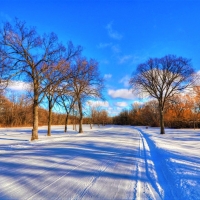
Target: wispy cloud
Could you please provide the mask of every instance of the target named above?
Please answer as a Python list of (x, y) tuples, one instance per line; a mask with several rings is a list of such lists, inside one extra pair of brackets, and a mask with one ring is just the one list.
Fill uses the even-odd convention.
[(110, 89), (109, 91), (108, 89), (108, 95), (112, 97), (113, 98), (117, 98), (128, 99), (132, 99), (132, 100), (136, 98), (136, 94), (135, 96), (132, 92), (132, 90), (124, 89), (120, 89), (114, 90)]
[(129, 54), (127, 55), (119, 55), (118, 58), (118, 64), (130, 63), (131, 65), (136, 64), (138, 64), (145, 61), (148, 57), (146, 56), (140, 55), (142, 56), (138, 55), (133, 55)]
[(130, 76), (128, 75), (125, 76), (118, 82), (121, 83), (126, 87), (129, 87), (130, 85), (129, 86)]
[(119, 59), (119, 64), (123, 64), (127, 62), (127, 61), (134, 60), (134, 57), (131, 55), (123, 55), (125, 56), (121, 56)]
[(112, 43), (99, 43), (97, 46), (97, 48), (102, 49), (112, 46)]
[(88, 106), (90, 106), (94, 107), (92, 106), (97, 107), (106, 107), (106, 108), (110, 106), (108, 101), (93, 101), (89, 100), (87, 103)]
[(105, 74), (104, 77), (106, 79), (110, 79), (112, 76), (112, 74)]
[(104, 60), (100, 60), (99, 63), (102, 64), (106, 64), (106, 65), (110, 63), (111, 62), (107, 59), (102, 59)]
[(11, 82), (10, 82), (7, 88), (11, 90), (19, 91), (23, 91), (28, 90), (31, 88), (31, 84), (26, 82), (20, 81), (13, 81)]
[(136, 106), (140, 106), (144, 104), (144, 102), (139, 101), (135, 101), (131, 104), (136, 107)]
[(119, 107), (124, 107), (128, 106), (127, 102), (116, 102), (115, 105)]
[(117, 39), (118, 40), (122, 39), (123, 36), (115, 30), (114, 30), (112, 26), (113, 26), (113, 23), (112, 22), (110, 23), (106, 26), (107, 32), (108, 30), (108, 35), (113, 39)]
[(119, 46), (120, 45), (115, 44), (117, 45), (112, 45), (111, 48), (113, 52), (113, 53), (117, 54), (121, 52), (121, 50)]

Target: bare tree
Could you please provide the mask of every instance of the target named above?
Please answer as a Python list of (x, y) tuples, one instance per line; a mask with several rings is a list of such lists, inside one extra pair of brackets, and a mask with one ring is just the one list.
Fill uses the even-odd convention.
[(94, 117), (95, 108), (94, 110), (94, 105), (91, 105), (93, 104), (89, 101), (87, 102), (88, 106), (87, 104), (88, 110), (87, 108), (87, 113), (89, 120), (90, 128), (91, 130), (94, 122), (94, 119), (95, 115)]
[(62, 74), (61, 71), (63, 67), (64, 64), (65, 66), (65, 63), (62, 59), (59, 63), (52, 66), (51, 67), (46, 74), (44, 81), (44, 85), (45, 91), (44, 89), (45, 96), (47, 100), (48, 108), (48, 127), (47, 136), (51, 136), (51, 130), (52, 114), (52, 110), (59, 96), (60, 82), (61, 82), (63, 78), (61, 75)]
[(73, 95), (69, 95), (71, 94), (65, 90), (65, 92), (61, 92), (63, 93), (59, 96), (58, 103), (60, 105), (64, 108), (65, 112), (66, 112), (65, 125), (64, 131), (67, 132), (67, 127), (70, 113), (71, 113), (74, 107), (74, 105), (76, 101), (76, 100)]
[[(49, 112), (48, 121), (48, 131), (47, 135), (50, 136), (51, 134), (52, 109), (56, 103), (64, 108), (67, 114), (66, 113), (65, 126), (65, 132), (67, 132), (67, 126), (69, 115), (73, 106), (74, 102), (73, 94), (70, 91), (69, 80), (71, 78), (72, 72), (71, 74), (70, 61), (71, 61), (81, 53), (82, 49), (79, 45), (76, 49), (70, 41), (68, 44), (67, 53), (63, 59), (58, 61), (58, 63), (52, 65), (51, 67), (46, 74), (46, 77), (44, 82), (45, 94), (46, 97), (48, 101), (48, 108)], [(69, 92), (72, 95), (70, 96), (69, 97)], [(68, 102), (68, 104), (66, 104), (66, 99)]]
[(76, 101), (75, 94), (74, 96), (74, 91), (72, 89), (71, 80), (73, 76), (73, 71), (71, 67), (70, 62), (68, 62), (68, 68), (65, 68), (62, 72), (63, 81), (61, 81), (60, 89), (59, 92), (59, 96), (57, 102), (57, 104), (63, 108), (65, 108), (64, 109), (66, 113), (65, 122), (65, 126), (64, 131), (67, 132), (67, 127), (70, 113), (71, 113), (74, 107), (74, 105)]
[(3, 47), (4, 55), (9, 62), (16, 71), (25, 80), (31, 82), (33, 87), (33, 125), (32, 140), (38, 139), (38, 108), (40, 101), (39, 96), (45, 92), (41, 88), (41, 83), (43, 79), (43, 74), (47, 69), (48, 65), (44, 65), (44, 63), (48, 63), (52, 62), (55, 58), (60, 52), (64, 48), (58, 44), (57, 40), (57, 36), (53, 33), (49, 35), (45, 35), (42, 37), (38, 35), (35, 28), (31, 28), (27, 27), (25, 22), (22, 22), (17, 19), (16, 18), (14, 26), (8, 22), (4, 23), (1, 31), (0, 32), (0, 43)]
[(130, 80), (130, 84), (134, 90), (138, 90), (149, 95), (154, 98), (158, 101), (160, 120), (160, 129), (161, 127), (160, 133), (163, 134), (165, 133), (164, 128), (164, 111), (166, 102), (172, 97), (185, 89), (191, 85), (193, 77), (194, 70), (190, 63), (190, 60), (182, 57), (177, 57), (174, 55), (168, 55), (164, 57), (159, 59), (158, 58), (150, 59), (146, 62), (142, 64), (138, 65), (136, 72), (132, 76)]
[(98, 64), (95, 60), (91, 60), (87, 61), (87, 60), (82, 58), (78, 58), (73, 66), (73, 73), (71, 81), (72, 88), (74, 93), (74, 97), (76, 98), (78, 104), (79, 112), (79, 133), (83, 132), (82, 124), (83, 118), (83, 104), (86, 98), (98, 97), (98, 98), (102, 97), (103, 81), (103, 80), (100, 76), (98, 69)]
[(90, 127), (92, 130), (92, 124), (98, 124), (98, 128), (101, 122), (101, 114), (102, 108), (101, 103), (98, 102), (100, 101), (93, 102), (95, 101), (89, 101), (87, 102), (88, 106), (88, 113), (90, 120)]
[(107, 124), (108, 118), (108, 112), (104, 109), (105, 110), (101, 110), (100, 114), (100, 118), (101, 120), (102, 126), (105, 126), (106, 122)]

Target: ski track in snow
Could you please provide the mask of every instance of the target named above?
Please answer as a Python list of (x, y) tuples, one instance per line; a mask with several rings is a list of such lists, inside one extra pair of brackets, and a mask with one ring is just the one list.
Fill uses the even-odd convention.
[[(46, 130), (43, 126), (39, 132), (39, 140), (35, 142), (29, 142), (28, 135), (30, 138), (30, 130), (26, 128), (16, 129), (0, 129), (0, 199), (121, 199), (134, 199), (141, 200), (145, 199), (164, 200), (170, 200), (175, 199), (179, 200), (200, 199), (200, 191), (195, 189), (200, 189), (200, 164), (199, 157), (197, 152), (198, 148), (194, 149), (189, 159), (187, 148), (191, 148), (191, 144), (199, 144), (196, 140), (190, 144), (188, 139), (180, 144), (175, 138), (181, 139), (176, 135), (171, 134), (164, 137), (158, 134), (158, 129), (146, 129), (142, 127), (120, 126), (108, 126), (91, 130), (85, 125), (86, 132), (82, 134), (76, 134), (73, 130), (66, 134), (62, 130), (63, 127), (56, 126), (52, 128), (52, 137), (45, 137)], [(174, 145), (170, 147), (169, 142)], [(184, 153), (182, 155), (179, 150)]]

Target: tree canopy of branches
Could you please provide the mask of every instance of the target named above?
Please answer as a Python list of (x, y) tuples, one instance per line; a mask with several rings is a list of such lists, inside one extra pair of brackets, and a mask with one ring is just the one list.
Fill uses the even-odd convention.
[(56, 104), (62, 90), (63, 90), (62, 85), (64, 81), (65, 83), (68, 78), (66, 71), (70, 71), (69, 68), (69, 63), (64, 60), (60, 60), (60, 61), (52, 66), (51, 67), (46, 74), (46, 76), (44, 82), (44, 88), (46, 88), (45, 92), (45, 96), (47, 100), (48, 106), (49, 115), (48, 116), (48, 129), (47, 136), (51, 136), (51, 128), (52, 114), (52, 110), (55, 104)]
[(165, 133), (164, 128), (164, 111), (167, 100), (168, 101), (176, 94), (190, 86), (192, 82), (194, 70), (191, 65), (190, 60), (182, 57), (178, 57), (174, 55), (168, 55), (164, 57), (159, 59), (158, 58), (150, 59), (146, 62), (139, 65), (134, 73), (133, 73), (129, 83), (133, 90), (138, 90), (138, 91), (149, 95), (154, 98), (158, 100), (158, 104), (160, 119), (160, 129), (161, 127), (160, 133), (163, 134)]
[(82, 124), (83, 120), (83, 102), (88, 98), (92, 98), (96, 97), (101, 98), (102, 96), (102, 92), (104, 87), (103, 83), (103, 79), (100, 76), (98, 68), (98, 63), (94, 60), (89, 60), (89, 61), (84, 58), (78, 58), (75, 63), (72, 67), (72, 78), (70, 84), (71, 85), (74, 98), (77, 100), (79, 111), (79, 133), (83, 132)]
[(59, 96), (58, 99), (57, 103), (63, 108), (64, 108), (65, 112), (66, 112), (65, 125), (64, 132), (67, 132), (67, 128), (69, 116), (72, 111), (73, 111), (75, 104), (76, 100), (73, 95), (73, 93), (70, 93), (67, 88), (68, 87), (64, 87)]

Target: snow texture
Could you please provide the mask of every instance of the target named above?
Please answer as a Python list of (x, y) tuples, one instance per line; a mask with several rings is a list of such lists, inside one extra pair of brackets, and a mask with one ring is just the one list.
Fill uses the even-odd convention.
[(177, 130), (167, 129), (165, 135), (159, 135), (159, 128), (152, 128), (124, 126), (115, 126), (95, 127), (91, 130), (88, 126), (84, 126), (85, 133), (79, 134), (70, 128), (68, 133), (63, 133), (63, 126), (52, 126), (52, 137), (46, 136), (48, 127), (40, 127), (39, 132), (39, 140), (30, 142), (31, 128), (18, 128), (0, 129), (0, 199), (121, 199), (136, 199), (141, 200), (146, 199), (181, 200), (200, 199), (200, 130), (183, 129)]

